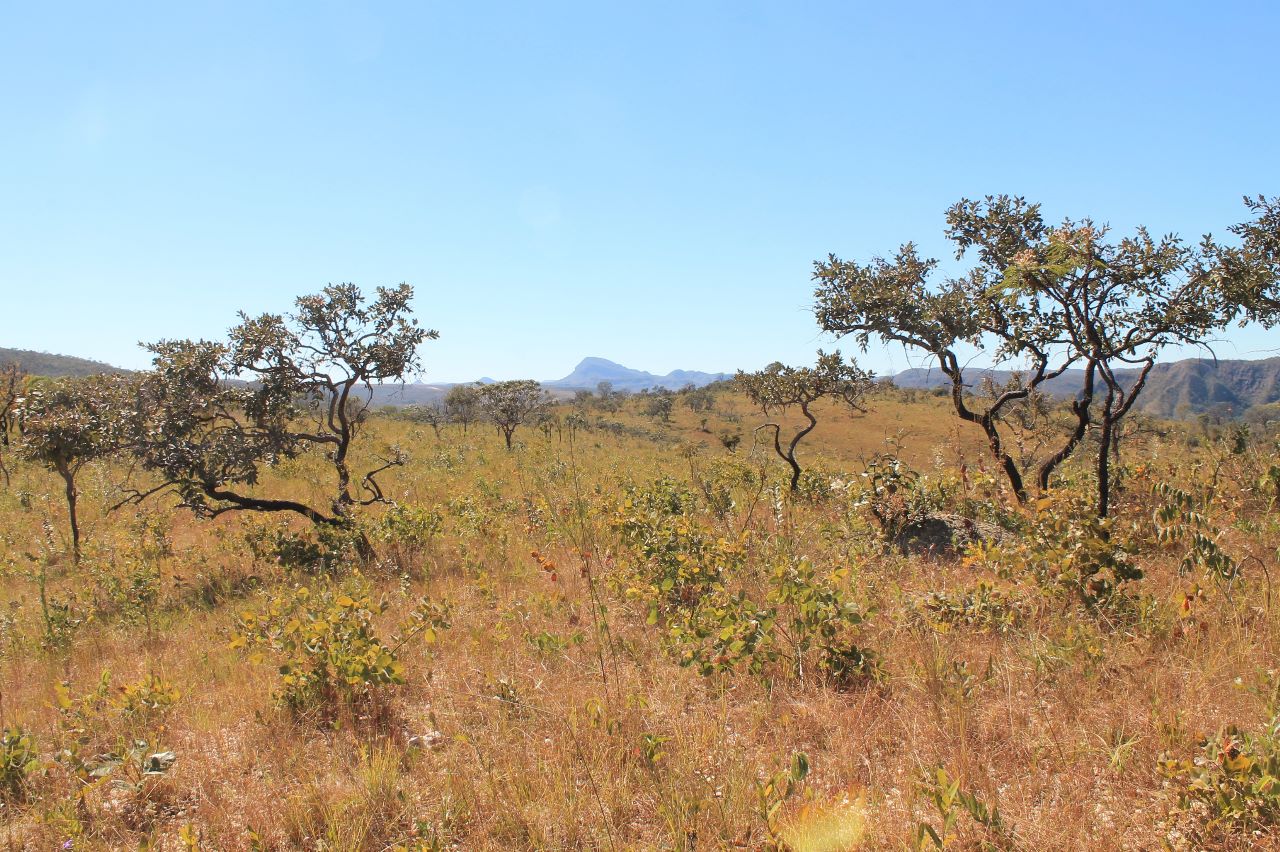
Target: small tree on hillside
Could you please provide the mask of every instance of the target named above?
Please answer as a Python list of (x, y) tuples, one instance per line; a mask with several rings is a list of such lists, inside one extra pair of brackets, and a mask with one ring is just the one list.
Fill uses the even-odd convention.
[(665, 423), (669, 423), (674, 407), (674, 397), (670, 392), (664, 389), (658, 389), (652, 392), (643, 395), (645, 399), (643, 409), (645, 415)]
[(538, 382), (531, 380), (511, 380), (479, 386), (481, 408), (488, 419), (492, 421), (503, 435), (507, 449), (512, 450), (512, 435), (520, 425), (534, 421), (539, 413), (546, 409), (549, 399)]
[(738, 372), (735, 382), (767, 416), (797, 407), (809, 424), (796, 430), (784, 448), (781, 437), (782, 425), (777, 423), (766, 423), (760, 428), (772, 428), (776, 454), (791, 467), (790, 490), (795, 492), (803, 470), (795, 457), (799, 442), (816, 427), (818, 421), (812, 406), (821, 399), (830, 399), (857, 411), (865, 411), (861, 402), (874, 383), (872, 374), (843, 359), (838, 351), (829, 354), (819, 352), (816, 366), (812, 368), (793, 368), (776, 362), (755, 373)]
[(455, 385), (449, 389), (444, 400), (444, 408), (446, 416), (450, 421), (462, 425), (465, 435), (469, 426), (481, 417), (479, 388), (469, 385)]
[(626, 396), (625, 392), (615, 390), (611, 381), (603, 380), (597, 383), (596, 394), (598, 400), (597, 405), (602, 411), (611, 412), (617, 412), (620, 408), (623, 400)]
[(425, 423), (431, 427), (436, 439), (440, 440), (440, 427), (449, 419), (442, 403), (436, 402), (419, 405), (410, 405), (405, 408), (401, 415), (417, 423)]
[[(204, 518), (235, 511), (292, 512), (320, 525), (351, 526), (355, 507), (386, 501), (376, 476), (404, 460), (395, 452), (355, 478), (351, 469), (351, 452), (365, 424), (374, 382), (404, 379), (419, 369), (418, 346), (438, 333), (421, 328), (411, 316), (411, 287), (379, 288), (371, 302), (352, 284), (326, 286), (322, 293), (298, 298), (294, 314), (243, 317), (224, 344), (199, 341), (165, 341), (146, 347), (154, 354), (154, 369), (141, 380), (139, 412), (132, 430), (134, 448), (143, 467), (159, 476), (159, 484), (133, 495), (135, 501), (166, 490), (177, 495), (180, 503)], [(259, 483), (264, 468), (314, 450), (323, 450), (332, 468), (333, 480), (329, 506), (318, 506), (296, 499), (263, 497), (247, 491)]]
[(101, 375), (39, 383), (32, 387), (21, 401), (22, 432), (20, 446), (20, 455), (56, 473), (62, 479), (67, 506), (73, 559), (78, 563), (81, 553), (81, 532), (79, 522), (77, 477), (86, 464), (111, 454), (120, 446), (119, 424), (123, 421), (128, 401), (128, 381), (116, 376)]

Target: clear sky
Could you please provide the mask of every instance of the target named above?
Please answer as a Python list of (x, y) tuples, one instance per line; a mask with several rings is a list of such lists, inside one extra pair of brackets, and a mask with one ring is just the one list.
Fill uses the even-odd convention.
[[(943, 254), (942, 211), (959, 197), (1011, 191), (1043, 202), (1049, 218), (1089, 215), (1123, 229), (1145, 222), (1158, 232), (1220, 232), (1243, 217), (1242, 194), (1280, 194), (1280, 2), (933, 3), (659, 2), (627, 3), (49, 3), (0, 0), (0, 345), (100, 358), (129, 368), (147, 365), (138, 340), (221, 335), (240, 311), (278, 311), (330, 281), (415, 285), (418, 315), (442, 337), (423, 346), (427, 380), (562, 376), (587, 354), (650, 370), (756, 368), (775, 359), (800, 363), (831, 342), (818, 334), (811, 313), (811, 262), (831, 252), (862, 260), (910, 240)], [(1280, 344), (1246, 331), (1218, 350), (1222, 357), (1256, 357)], [(880, 373), (910, 366), (901, 352), (874, 351), (861, 360)]]

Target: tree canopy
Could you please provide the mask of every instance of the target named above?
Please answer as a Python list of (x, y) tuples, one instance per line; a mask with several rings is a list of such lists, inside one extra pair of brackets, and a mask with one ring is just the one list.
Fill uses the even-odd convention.
[(539, 383), (533, 380), (511, 380), (478, 386), (481, 407), (486, 415), (498, 428), (504, 437), (507, 449), (512, 449), (513, 434), (518, 427), (533, 420), (548, 405), (549, 399)]
[[(1073, 366), (1085, 371), (1084, 389), (1073, 403), (1074, 423), (1036, 473), (1039, 487), (1048, 489), (1053, 472), (1095, 427), (1103, 448), (1097, 459), (1099, 515), (1107, 515), (1109, 489), (1107, 451), (1121, 419), (1131, 410), (1160, 351), (1176, 343), (1207, 346), (1213, 333), (1241, 316), (1274, 322), (1279, 217), (1275, 202), (1248, 201), (1254, 220), (1232, 227), (1241, 245), (1226, 246), (1207, 236), (1192, 244), (1175, 235), (1154, 238), (1144, 227), (1127, 236), (1113, 239), (1107, 226), (1085, 219), (1046, 224), (1039, 207), (1020, 197), (1002, 195), (960, 200), (946, 212), (946, 236), (954, 243), (956, 260), (971, 258), (972, 264), (962, 275), (937, 277), (938, 260), (921, 256), (912, 242), (904, 244), (892, 259), (873, 258), (865, 264), (832, 256), (815, 263), (815, 312), (823, 330), (853, 337), (865, 349), (872, 339), (899, 344), (931, 356), (951, 382), (951, 398), (958, 417), (981, 427), (1016, 496), (1023, 501), (1028, 496), (1018, 465), (1006, 450), (999, 423), (1002, 411)], [(1013, 362), (1021, 367), (1021, 379), (982, 406), (971, 397), (961, 352), (967, 346), (985, 354), (993, 365)], [(1116, 377), (1121, 367), (1138, 368), (1138, 379), (1126, 383)]]
[(58, 474), (63, 481), (68, 512), (72, 556), (78, 562), (81, 551), (81, 533), (77, 508), (79, 495), (77, 477), (86, 463), (106, 457), (119, 449), (123, 439), (122, 426), (129, 417), (131, 384), (127, 378), (111, 375), (34, 382), (18, 403), (22, 426), (21, 455)]
[(818, 421), (812, 407), (817, 401), (826, 398), (835, 400), (854, 410), (862, 411), (862, 400), (873, 384), (872, 374), (845, 360), (839, 351), (828, 354), (819, 351), (815, 367), (793, 368), (776, 361), (757, 373), (739, 372), (735, 378), (737, 384), (766, 415), (785, 411), (794, 406), (798, 407), (809, 424), (795, 431), (784, 448), (781, 437), (782, 424), (770, 423), (764, 425), (773, 429), (775, 451), (791, 468), (790, 490), (796, 491), (803, 471), (795, 456), (799, 442), (816, 427)]
[(444, 399), (444, 409), (446, 417), (451, 421), (462, 425), (464, 434), (471, 423), (475, 422), (480, 416), (480, 390), (473, 385), (460, 385), (451, 386)]
[[(239, 510), (295, 512), (319, 524), (348, 525), (353, 507), (385, 501), (376, 475), (403, 462), (397, 450), (388, 454), (357, 477), (352, 473), (350, 454), (370, 406), (373, 382), (405, 379), (420, 368), (418, 346), (438, 333), (421, 327), (411, 315), (411, 287), (378, 288), (370, 301), (353, 284), (329, 285), (321, 293), (297, 298), (292, 315), (242, 316), (224, 344), (205, 341), (163, 341), (149, 345), (155, 365), (140, 381), (138, 410), (133, 431), (134, 448), (144, 468), (158, 474), (159, 484), (134, 495), (135, 500), (166, 489), (178, 495), (181, 503), (204, 517)], [(327, 508), (289, 499), (273, 499), (250, 493), (265, 467), (312, 450), (323, 450), (334, 471), (332, 498)]]

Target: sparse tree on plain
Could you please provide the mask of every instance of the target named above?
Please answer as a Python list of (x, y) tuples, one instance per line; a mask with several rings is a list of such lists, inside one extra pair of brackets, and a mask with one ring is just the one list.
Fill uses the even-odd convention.
[(81, 554), (81, 530), (79, 522), (77, 477), (85, 465), (114, 453), (121, 444), (120, 426), (126, 419), (130, 399), (128, 380), (111, 374), (35, 383), (21, 401), (22, 432), (19, 447), (20, 455), (58, 474), (63, 482), (68, 514), (71, 548), (74, 561), (79, 562)]
[(488, 419), (495, 424), (504, 437), (507, 450), (513, 449), (512, 437), (516, 429), (523, 424), (534, 422), (549, 403), (549, 399), (538, 382), (531, 380), (511, 380), (479, 386), (481, 408)]
[(738, 372), (734, 381), (767, 416), (797, 407), (809, 423), (796, 431), (784, 447), (781, 437), (782, 425), (775, 422), (766, 423), (760, 428), (773, 428), (774, 450), (791, 469), (790, 488), (793, 493), (797, 489), (802, 472), (796, 453), (799, 442), (817, 426), (818, 420), (813, 408), (819, 400), (830, 399), (861, 413), (863, 399), (873, 384), (873, 376), (846, 359), (838, 351), (828, 354), (819, 352), (816, 367), (794, 368), (776, 362), (755, 373)]
[(686, 406), (695, 412), (710, 412), (714, 407), (716, 398), (715, 391), (708, 387), (697, 387), (690, 385), (679, 392)]
[[(1037, 471), (1038, 486), (1048, 488), (1054, 471), (1071, 455), (1089, 430), (1097, 429), (1099, 448), (1095, 466), (1098, 483), (1097, 512), (1103, 518), (1109, 513), (1110, 481), (1109, 454), (1121, 420), (1131, 411), (1161, 350), (1176, 344), (1206, 345), (1212, 334), (1240, 316), (1274, 321), (1280, 302), (1266, 302), (1275, 295), (1280, 218), (1274, 202), (1250, 202), (1258, 218), (1231, 229), (1243, 238), (1241, 247), (1226, 247), (1207, 237), (1192, 245), (1173, 235), (1157, 239), (1140, 227), (1131, 237), (1109, 241), (1107, 228), (1087, 219), (1050, 226), (1042, 219), (1039, 206), (1011, 196), (991, 196), (979, 201), (963, 199), (947, 211), (947, 231), (959, 260), (972, 250), (977, 260), (966, 274), (934, 282), (937, 260), (922, 258), (912, 243), (905, 244), (893, 259), (874, 258), (866, 265), (831, 257), (815, 264), (816, 314), (823, 329), (840, 335), (853, 334), (864, 350), (871, 339), (900, 344), (933, 357), (948, 380), (956, 415), (981, 427), (1017, 498), (1027, 500), (1022, 474), (1005, 444), (1000, 422), (1006, 408), (1033, 395), (1042, 384), (1076, 366), (1084, 371), (1084, 387), (1072, 405), (1074, 424)], [(984, 352), (996, 364), (1012, 362), (1021, 366), (1021, 380), (984, 405), (977, 405), (969, 390), (960, 353), (965, 346)]]
[(662, 389), (645, 395), (644, 411), (645, 415), (665, 423), (669, 423), (674, 406), (674, 396), (668, 391)]
[(435, 437), (438, 441), (441, 435), (440, 429), (443, 424), (449, 420), (443, 404), (437, 402), (420, 405), (413, 405), (406, 408), (405, 415), (416, 422), (425, 423), (432, 428)]
[[(354, 508), (386, 501), (376, 476), (404, 462), (403, 455), (395, 450), (359, 475), (351, 471), (351, 452), (363, 430), (374, 382), (402, 381), (420, 369), (418, 346), (438, 333), (421, 327), (411, 314), (412, 287), (379, 288), (371, 301), (353, 284), (329, 285), (319, 294), (297, 298), (292, 315), (244, 316), (223, 344), (203, 341), (163, 341), (147, 347), (154, 355), (154, 369), (142, 377), (133, 445), (143, 468), (159, 476), (159, 484), (131, 496), (136, 501), (161, 491), (177, 494), (180, 503), (204, 518), (237, 511), (292, 512), (320, 525), (351, 527)], [(251, 493), (267, 466), (322, 449), (333, 471), (330, 505), (320, 507), (298, 499), (266, 497)]]
[(455, 385), (449, 389), (444, 400), (445, 414), (450, 421), (461, 425), (465, 435), (470, 424), (476, 422), (482, 415), (480, 404), (480, 393), (477, 387), (470, 385)]
[(602, 411), (615, 412), (619, 410), (625, 394), (614, 389), (612, 382), (604, 380), (597, 383), (596, 391), (597, 404)]

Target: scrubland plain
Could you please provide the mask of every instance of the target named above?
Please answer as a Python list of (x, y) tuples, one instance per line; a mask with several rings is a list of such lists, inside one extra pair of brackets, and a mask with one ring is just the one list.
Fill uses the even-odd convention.
[[(511, 452), (492, 427), (429, 426), (387, 413), (372, 417), (360, 452), (398, 444), (410, 459), (382, 482), (394, 504), (359, 515), (376, 555), (363, 560), (342, 540), (301, 522), (247, 511), (201, 521), (159, 499), (108, 513), (119, 471), (104, 462), (81, 475), (83, 559), (69, 560), (60, 479), (38, 467), (10, 460), (10, 484), (0, 492), (0, 722), (0, 844), (10, 849), (407, 850), (468, 849), (1235, 849), (1280, 847), (1280, 730), (1272, 572), (1280, 539), (1275, 436), (1209, 424), (1148, 423), (1125, 441), (1112, 521), (1092, 519), (1087, 464), (1073, 459), (1052, 495), (1019, 507), (992, 474), (980, 438), (928, 392), (876, 391), (865, 415), (827, 409), (799, 453), (806, 472), (796, 494), (772, 448), (753, 441), (760, 417), (740, 394), (720, 388), (707, 412), (674, 404), (669, 422), (643, 415), (643, 397), (614, 412), (562, 403), (543, 425), (520, 428)], [(276, 465), (257, 492), (324, 499), (324, 460), (309, 456)], [(734, 452), (720, 436), (742, 435)]]

